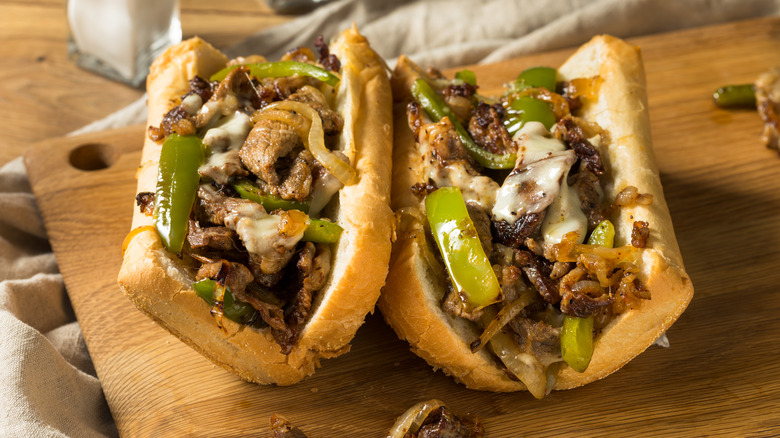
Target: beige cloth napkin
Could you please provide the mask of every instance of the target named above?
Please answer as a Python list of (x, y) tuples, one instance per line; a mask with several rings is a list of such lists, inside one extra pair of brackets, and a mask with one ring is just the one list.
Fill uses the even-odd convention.
[[(492, 62), (524, 54), (579, 45), (595, 34), (608, 33), (621, 37), (644, 35), (688, 27), (780, 14), (780, 0), (577, 0), (546, 2), (534, 0), (459, 0), (414, 2), (407, 0), (397, 2), (342, 0), (322, 7), (293, 21), (263, 32), (227, 50), (230, 54), (262, 53), (275, 60), (290, 47), (311, 44), (319, 33), (327, 36), (356, 23), (378, 52), (391, 62), (402, 53), (408, 54), (419, 63), (443, 68), (481, 62)], [(21, 160), (17, 159), (0, 168), (0, 383), (0, 437), (78, 437), (113, 436), (117, 434), (77, 322), (72, 311)], [(144, 98), (132, 105), (82, 129), (78, 133), (94, 131), (145, 122)]]

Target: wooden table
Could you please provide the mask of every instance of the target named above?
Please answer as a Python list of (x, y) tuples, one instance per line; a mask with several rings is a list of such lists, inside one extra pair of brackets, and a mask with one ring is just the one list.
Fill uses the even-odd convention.
[[(81, 69), (68, 59), (67, 44), (66, 1), (61, 0), (0, 1), (0, 111), (3, 115), (3, 135), (0, 139), (0, 166), (22, 154), (31, 143), (48, 138), (61, 136), (122, 108), (142, 96), (143, 91), (110, 80)], [(199, 35), (218, 47), (225, 47), (259, 31), (286, 21), (294, 17), (278, 15), (261, 0), (235, 0), (216, 2), (205, 0), (181, 0), (181, 15), (183, 38)]]
[[(780, 245), (777, 223), (780, 212), (780, 195), (777, 189), (778, 156), (759, 145), (760, 122), (754, 112), (714, 110), (707, 95), (718, 85), (748, 81), (775, 62), (780, 51), (780, 19), (688, 31), (675, 35), (636, 38), (646, 58), (653, 134), (664, 185), (686, 264), (697, 291), (693, 303), (670, 333), (674, 348), (653, 350), (637, 358), (617, 374), (577, 390), (553, 393), (540, 403), (524, 393), (496, 395), (463, 389), (441, 373), (434, 373), (374, 315), (356, 338), (351, 354), (326, 362), (314, 377), (290, 389), (249, 385), (214, 367), (184, 345), (164, 337), (159, 328), (132, 339), (146, 355), (180, 355), (184, 362), (154, 367), (132, 348), (116, 360), (117, 345), (99, 340), (93, 328), (88, 341), (119, 426), (131, 436), (163, 431), (223, 431), (223, 435), (246, 436), (249, 430), (266, 430), (269, 412), (276, 411), (287, 415), (313, 436), (379, 436), (414, 399), (441, 397), (457, 412), (472, 411), (488, 422), (489, 436), (660, 436), (771, 436), (780, 431), (780, 382), (775, 361), (780, 327), (777, 322)], [(65, 134), (122, 107), (143, 93), (80, 70), (67, 60), (63, 0), (34, 0), (0, 6), (0, 57), (0, 108), (4, 110), (5, 134), (0, 141), (0, 165), (25, 152), (29, 143)], [(72, 145), (61, 139), (46, 145), (58, 154), (41, 154), (37, 172), (37, 195), (66, 282), (85, 331), (108, 318), (105, 314), (85, 312), (87, 292), (114, 299), (117, 305), (131, 306), (118, 293), (114, 278), (119, 258), (117, 250), (130, 222), (116, 220), (127, 208), (125, 193), (131, 194), (134, 187), (130, 177), (138, 161), (138, 151), (129, 146), (123, 160), (105, 173), (83, 173), (79, 179), (59, 177), (50, 164), (63, 163)], [(221, 47), (290, 17), (276, 16), (259, 1), (237, 0), (212, 6), (204, 0), (182, 0), (184, 37), (200, 34)], [(50, 207), (67, 195), (95, 198), (84, 222)], [(99, 222), (107, 238), (88, 242), (96, 250), (78, 254), (61, 251), (91, 224)], [(556, 65), (569, 52), (565, 51), (507, 61), (507, 65)], [(169, 376), (179, 373), (209, 376), (197, 391)], [(140, 393), (151, 402), (139, 407), (121, 402)], [(129, 378), (112, 368), (137, 364)], [(151, 328), (152, 324), (135, 311), (125, 315)], [(108, 191), (94, 189), (96, 180), (113, 182)], [(226, 417), (240, 417), (233, 429), (225, 430)], [(350, 422), (342, 423), (336, 414), (348, 412)], [(126, 326), (109, 327), (118, 337)], [(118, 144), (128, 136), (117, 135)], [(91, 262), (92, 272), (82, 268)]]

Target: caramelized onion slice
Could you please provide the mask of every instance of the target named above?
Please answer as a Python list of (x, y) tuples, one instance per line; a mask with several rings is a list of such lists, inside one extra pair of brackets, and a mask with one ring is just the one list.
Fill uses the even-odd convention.
[(269, 109), (270, 106), (262, 110), (258, 110), (252, 115), (250, 119), (252, 123), (257, 123), (258, 121), (263, 119), (283, 122), (295, 130), (303, 139), (307, 138), (310, 129), (311, 123), (308, 119), (299, 114), (279, 109)]
[(521, 351), (519, 347), (510, 336), (503, 332), (498, 331), (490, 340), (489, 345), (494, 354), (498, 357), (511, 373), (517, 377), (525, 385), (528, 390), (535, 398), (540, 399), (544, 397), (554, 385), (554, 381), (551, 380), (549, 385), (545, 366), (541, 363), (530, 353)]
[(388, 433), (387, 438), (402, 438), (408, 434), (413, 434), (417, 433), (427, 417), (433, 412), (443, 406), (443, 402), (437, 399), (433, 399), (420, 402), (410, 408), (399, 417)]
[[(254, 121), (263, 118), (280, 120), (286, 116), (279, 115), (278, 110), (295, 113), (289, 118), (291, 125), (300, 133), (306, 147), (311, 152), (315, 159), (319, 162), (341, 182), (345, 185), (352, 184), (356, 178), (356, 173), (355, 169), (325, 147), (324, 138), (324, 133), (320, 116), (313, 108), (305, 103), (286, 100), (273, 103), (265, 107), (257, 116), (253, 116)], [(296, 120), (294, 114), (302, 116), (308, 123)]]
[(616, 264), (626, 263), (633, 264), (642, 256), (640, 250), (630, 245), (612, 248), (608, 248), (600, 245), (579, 244), (575, 243), (576, 235), (569, 233), (557, 244), (552, 244), (545, 248), (545, 257), (549, 260), (564, 262), (576, 262), (581, 255), (586, 254), (591, 254), (609, 260)]
[(534, 297), (533, 292), (529, 289), (525, 289), (518, 299), (503, 307), (489, 323), (478, 339), (470, 345), (472, 353), (476, 353), (485, 345), (507, 324), (519, 314), (519, 312), (532, 303)]
[(434, 275), (438, 281), (443, 282), (446, 277), (446, 270), (443, 264), (437, 258), (427, 240), (425, 226), (427, 219), (422, 211), (416, 207), (402, 207), (396, 213), (398, 238), (407, 238), (415, 241), (420, 251), (426, 267), (430, 273)]

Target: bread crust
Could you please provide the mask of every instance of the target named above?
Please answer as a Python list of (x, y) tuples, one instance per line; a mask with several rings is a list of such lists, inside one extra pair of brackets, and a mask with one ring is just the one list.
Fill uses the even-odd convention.
[[(219, 329), (210, 313), (210, 306), (193, 292), (194, 272), (182, 266), (181, 261), (164, 249), (157, 233), (153, 228), (142, 228), (128, 241), (118, 279), (120, 287), (136, 307), (168, 331), (209, 359), (246, 380), (263, 384), (291, 385), (314, 373), (321, 359), (334, 357), (349, 351), (349, 344), (367, 314), (372, 311), (386, 276), (390, 252), (393, 218), (389, 203), (389, 184), (391, 164), (392, 110), (388, 76), (384, 63), (355, 27), (343, 32), (331, 46), (331, 51), (342, 61), (341, 80), (337, 90), (337, 110), (346, 119), (342, 141), (357, 173), (357, 181), (343, 188), (338, 194), (339, 206), (333, 220), (344, 228), (334, 256), (330, 277), (325, 286), (315, 295), (310, 318), (289, 355), (284, 355), (268, 329), (254, 329), (223, 318), (223, 328)], [(198, 37), (169, 48), (153, 65), (147, 82), (149, 115), (147, 126), (157, 126), (168, 111), (180, 103), (180, 98), (188, 89), (188, 80), (197, 74), (206, 78), (226, 65), (227, 57)], [(138, 192), (154, 191), (161, 145), (147, 138), (138, 175)], [(152, 224), (152, 219), (134, 207), (133, 229)], [(359, 110), (359, 115), (344, 113)]]
[[(652, 298), (615, 318), (595, 339), (594, 354), (586, 372), (578, 373), (564, 363), (557, 374), (555, 389), (569, 389), (600, 379), (616, 371), (648, 347), (674, 323), (693, 297), (693, 286), (684, 268), (652, 150), (644, 71), (639, 48), (613, 37), (604, 35), (595, 37), (576, 51), (559, 69), (559, 81), (598, 75), (603, 79), (596, 99), (586, 104), (581, 113), (582, 119), (595, 122), (610, 133), (602, 158), (608, 173), (604, 187), (606, 199), (612, 199), (627, 185), (636, 186), (640, 192), (653, 194), (653, 202), (646, 206), (639, 205), (623, 208), (611, 219), (616, 229), (615, 246), (630, 244), (633, 221), (643, 220), (652, 225), (647, 247), (641, 250), (639, 277), (650, 291)], [(477, 329), (444, 313), (439, 305), (444, 292), (439, 273), (433, 273), (424, 260), (424, 241), (416, 237), (416, 231), (401, 221), (391, 259), (390, 275), (378, 305), (386, 320), (401, 338), (410, 342), (413, 351), (435, 368), (439, 368), (470, 388), (491, 391), (514, 391), (526, 389), (523, 384), (508, 377), (492, 356), (483, 351), (472, 355), (468, 344), (478, 336)], [(397, 212), (420, 205), (410, 190), (411, 185), (422, 180), (423, 166), (406, 118), (405, 107), (410, 98), (409, 87), (422, 70), (406, 57), (400, 57), (391, 81), (396, 99), (394, 119), (396, 131), (394, 146), (393, 207)]]

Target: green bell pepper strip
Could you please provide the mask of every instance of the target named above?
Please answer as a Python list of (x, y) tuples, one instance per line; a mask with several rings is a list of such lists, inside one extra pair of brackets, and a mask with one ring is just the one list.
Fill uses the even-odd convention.
[(310, 241), (316, 243), (336, 243), (343, 229), (342, 227), (335, 223), (319, 219), (310, 218), (301, 240), (306, 241)]
[[(577, 372), (584, 372), (587, 368), (593, 355), (593, 333), (594, 319), (593, 315), (583, 318), (564, 314), (564, 320), (561, 335), (561, 351), (563, 359)], [(603, 220), (592, 232), (588, 240), (588, 245), (597, 245), (610, 248), (614, 247), (614, 238), (615, 232), (614, 227), (609, 220)]]
[(564, 320), (561, 335), (561, 350), (562, 356), (566, 363), (576, 371), (581, 373), (586, 370), (591, 360), (593, 352), (593, 330), (594, 320), (593, 316), (582, 318), (568, 315), (564, 315)]
[(449, 118), (464, 146), (471, 154), (480, 165), (490, 169), (513, 169), (517, 158), (515, 153), (501, 155), (492, 153), (478, 146), (455, 116), (447, 105), (434, 89), (423, 79), (417, 79), (411, 87), (411, 91), (414, 98), (422, 107), (434, 122), (438, 122), (445, 117)]
[(155, 194), (155, 207), (153, 216), (154, 224), (164, 245), (169, 251), (180, 254), (185, 240), (190, 212), (195, 199), (200, 179), (198, 169), (204, 159), (203, 147), (201, 139), (195, 136), (183, 136), (173, 133), (168, 136), (163, 143), (160, 156), (157, 183)]
[(549, 131), (556, 122), (555, 114), (549, 103), (544, 101), (527, 96), (521, 96), (511, 101), (507, 108), (504, 124), (508, 131), (512, 136), (524, 126), (528, 121), (536, 121), (541, 122)]
[[(259, 78), (274, 78), (292, 76), (296, 75), (312, 77), (330, 85), (335, 87), (341, 79), (339, 77), (326, 70), (315, 65), (303, 62), (293, 61), (280, 61), (276, 62), (272, 62), (245, 64), (250, 70), (250, 75)], [(222, 81), (233, 70), (239, 67), (239, 65), (235, 65), (224, 68), (210, 77), (210, 81)]]
[(755, 92), (753, 84), (741, 84), (739, 85), (730, 85), (718, 88), (713, 94), (713, 98), (715, 105), (721, 108), (756, 108), (756, 101)]
[(610, 248), (614, 248), (614, 240), (615, 230), (613, 224), (608, 220), (604, 220), (594, 229), (588, 239), (587, 243), (591, 245), (597, 245)]
[(550, 67), (539, 66), (529, 68), (520, 73), (515, 82), (515, 91), (521, 91), (527, 88), (545, 88), (552, 92), (556, 92), (557, 73), (556, 69)]
[[(248, 324), (254, 321), (259, 316), (257, 310), (247, 303), (236, 300), (230, 289), (226, 287), (223, 300), (223, 316), (239, 324)], [(205, 278), (194, 283), (193, 287), (196, 294), (210, 305), (214, 306), (214, 292), (216, 284), (215, 280)]]
[(495, 302), (499, 299), (501, 292), (499, 283), (491, 265), (484, 251), (475, 227), (469, 215), (460, 190), (456, 187), (443, 187), (428, 195), (425, 200), (426, 214), (434, 237), (448, 271), (453, 284), (460, 296), (465, 298), (467, 305), (482, 307)]
[(466, 83), (472, 86), (476, 86), (476, 82), (477, 82), (475, 73), (473, 71), (465, 69), (465, 70), (458, 71), (455, 75), (455, 79), (461, 80)]
[(291, 200), (287, 200), (262, 192), (259, 187), (250, 181), (245, 179), (239, 179), (230, 184), (243, 199), (248, 199), (261, 204), (267, 211), (271, 211), (279, 209), (286, 210), (299, 210), (308, 213), (309, 207), (309, 202), (299, 202)]

